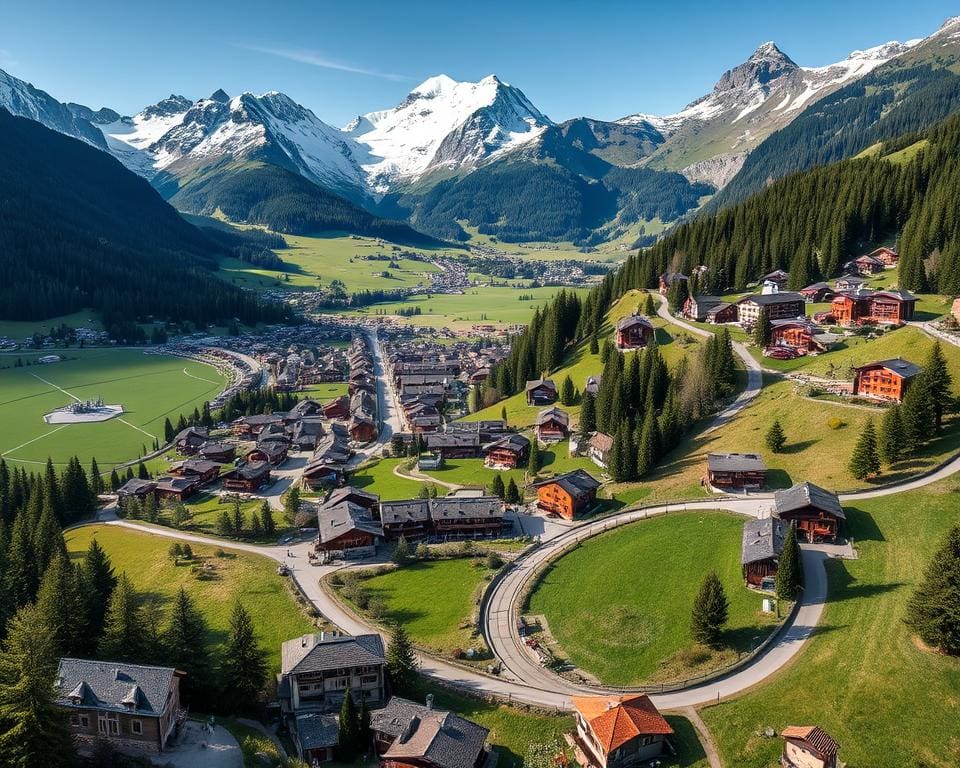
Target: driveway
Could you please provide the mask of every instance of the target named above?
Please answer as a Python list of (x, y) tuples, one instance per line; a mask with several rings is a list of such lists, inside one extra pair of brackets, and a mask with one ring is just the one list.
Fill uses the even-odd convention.
[(204, 723), (189, 720), (181, 731), (176, 744), (172, 749), (154, 758), (154, 761), (163, 764), (171, 764), (177, 768), (243, 768), (243, 755), (239, 744), (229, 731), (220, 725), (214, 726), (212, 734), (207, 731)]

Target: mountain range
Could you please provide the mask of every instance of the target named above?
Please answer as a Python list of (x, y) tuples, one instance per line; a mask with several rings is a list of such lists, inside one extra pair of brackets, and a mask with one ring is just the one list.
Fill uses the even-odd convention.
[[(843, 97), (847, 113), (856, 112), (850, 131), (877, 141), (888, 137), (875, 126), (906, 106), (916, 115), (916, 92), (935, 86), (937, 95), (952, 91), (960, 41), (960, 19), (951, 19), (927, 39), (882, 44), (825, 67), (800, 67), (772, 42), (761, 45), (745, 62), (722, 74), (712, 91), (673, 115), (656, 116), (639, 112), (611, 122), (582, 117), (560, 123), (550, 120), (517, 88), (492, 75), (472, 84), (441, 75), (427, 79), (395, 107), (361, 115), (342, 128), (333, 127), (281, 92), (228, 94), (221, 90), (196, 101), (174, 94), (132, 116), (57, 100), (33, 86), (0, 71), (0, 106), (113, 154), (126, 167), (150, 181), (174, 206), (192, 213), (227, 212), (233, 218), (306, 231), (329, 230), (354, 220), (366, 226), (400, 229), (399, 219), (428, 234), (450, 240), (467, 240), (469, 228), (507, 240), (570, 240), (584, 245), (641, 232), (648, 222), (671, 222), (698, 208), (704, 199), (729, 186), (717, 199), (738, 199), (783, 172), (765, 146), (795, 125), (809, 125), (818, 108), (838, 93), (856, 95)], [(801, 170), (810, 152), (797, 146), (783, 170)], [(890, 84), (882, 97), (856, 86), (867, 79)], [(822, 133), (795, 131), (798, 143), (824, 140)], [(339, 211), (337, 223), (324, 217), (333, 208)], [(920, 118), (905, 121), (919, 129), (927, 124)], [(941, 112), (954, 109), (948, 97)], [(867, 139), (859, 138), (838, 154)]]

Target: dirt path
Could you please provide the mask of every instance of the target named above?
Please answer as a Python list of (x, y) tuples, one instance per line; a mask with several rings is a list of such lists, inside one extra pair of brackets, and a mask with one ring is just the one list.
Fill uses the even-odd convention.
[(428, 484), (433, 484), (444, 487), (450, 490), (458, 490), (464, 487), (460, 485), (443, 481), (431, 476), (425, 474), (414, 468), (409, 469), (405, 471), (401, 471), (401, 465), (394, 465), (393, 474), (396, 476)]
[(700, 742), (703, 748), (711, 768), (723, 768), (723, 763), (708, 728), (694, 707), (688, 707), (679, 711), (692, 723)]

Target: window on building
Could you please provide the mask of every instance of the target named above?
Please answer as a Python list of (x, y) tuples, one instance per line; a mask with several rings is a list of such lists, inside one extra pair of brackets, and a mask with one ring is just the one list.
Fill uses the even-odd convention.
[(71, 714), (70, 717), (70, 724), (74, 726), (79, 726), (80, 723), (79, 716), (75, 714)]
[(90, 723), (88, 715), (80, 715), (80, 719), (79, 717), (81, 727), (88, 728)]
[(131, 720), (131, 732), (138, 735), (143, 733), (142, 726), (142, 720)]

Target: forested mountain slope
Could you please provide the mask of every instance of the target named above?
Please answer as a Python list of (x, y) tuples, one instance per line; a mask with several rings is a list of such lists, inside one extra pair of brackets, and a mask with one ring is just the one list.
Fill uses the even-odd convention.
[(708, 267), (699, 289), (706, 293), (731, 288), (739, 289), (777, 267), (790, 271), (790, 288), (800, 288), (820, 278), (835, 276), (843, 264), (883, 238), (900, 237), (900, 287), (915, 291), (932, 290), (945, 294), (960, 294), (960, 147), (960, 116), (955, 116), (923, 133), (903, 135), (869, 156), (818, 167), (784, 178), (744, 202), (684, 224), (649, 249), (629, 258), (619, 279), (624, 288), (653, 286), (657, 275), (669, 269), (690, 273), (698, 264)]
[(39, 320), (91, 307), (102, 313), (108, 329), (148, 316), (207, 323), (235, 317), (246, 322), (278, 319), (283, 311), (213, 277), (221, 248), (167, 205), (150, 185), (100, 150), (0, 109), (0, 319)]

